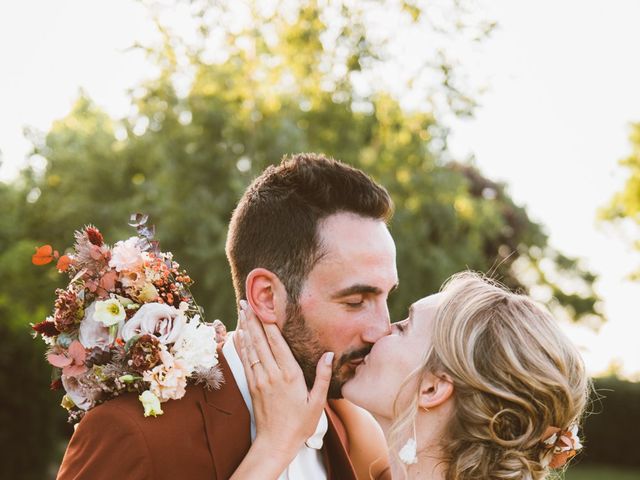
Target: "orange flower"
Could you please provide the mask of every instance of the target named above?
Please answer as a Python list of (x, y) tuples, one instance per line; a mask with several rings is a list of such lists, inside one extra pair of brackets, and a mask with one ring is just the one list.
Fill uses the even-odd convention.
[(39, 266), (47, 264), (58, 258), (59, 252), (52, 249), (51, 245), (44, 245), (36, 248), (36, 253), (32, 257), (32, 263)]

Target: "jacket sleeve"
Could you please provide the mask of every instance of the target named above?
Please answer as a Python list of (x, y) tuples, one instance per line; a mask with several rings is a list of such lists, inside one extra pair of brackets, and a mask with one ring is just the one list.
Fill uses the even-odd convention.
[(66, 451), (56, 480), (112, 480), (121, 478), (129, 480), (151, 480), (155, 477), (146, 440), (136, 421), (129, 417), (126, 411), (108, 403), (94, 408), (79, 422)]

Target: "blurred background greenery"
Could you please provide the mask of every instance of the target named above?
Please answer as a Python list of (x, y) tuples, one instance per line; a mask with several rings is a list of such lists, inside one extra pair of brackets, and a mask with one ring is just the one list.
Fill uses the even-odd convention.
[[(64, 284), (64, 276), (29, 264), (34, 247), (48, 242), (61, 251), (72, 244), (74, 230), (90, 223), (99, 227), (111, 244), (134, 233), (126, 224), (130, 212), (149, 213), (164, 251), (169, 249), (196, 282), (192, 290), (210, 321), (218, 317), (232, 329), (235, 325), (234, 297), (224, 249), (228, 219), (245, 186), (261, 171), (287, 154), (303, 151), (321, 152), (362, 168), (388, 188), (397, 206), (391, 229), (397, 245), (400, 288), (390, 300), (392, 318), (401, 319), (411, 301), (437, 289), (451, 273), (467, 268), (488, 272), (512, 288), (527, 292), (542, 285), (552, 290), (551, 309), (563, 312), (577, 322), (602, 315), (592, 286), (597, 277), (580, 266), (579, 260), (551, 247), (544, 229), (510, 198), (505, 185), (488, 178), (474, 165), (454, 159), (447, 148), (449, 131), (443, 117), (474, 115), (475, 93), (464, 84), (464, 74), (442, 49), (419, 73), (435, 80), (424, 107), (408, 109), (389, 90), (357, 88), (358, 80), (387, 62), (386, 41), (369, 29), (360, 2), (273, 2), (273, 9), (247, 8), (242, 28), (229, 20), (234, 13), (227, 2), (186, 1), (197, 27), (195, 37), (185, 40), (156, 17), (155, 24), (164, 39), (156, 45), (138, 45), (158, 68), (155, 77), (131, 88), (132, 114), (113, 119), (82, 93), (69, 113), (46, 131), (26, 131), (33, 145), (31, 160), (14, 181), (0, 183), (0, 333), (4, 339), (0, 353), (0, 453), (0, 477), (30, 479), (53, 478), (71, 432), (59, 403), (61, 395), (48, 391), (49, 375), (42, 345), (29, 339), (30, 323), (40, 322), (50, 313), (55, 288)], [(640, 478), (640, 461), (634, 427), (640, 426), (640, 385), (613, 378), (597, 379), (591, 416), (586, 420), (586, 451), (565, 477), (573, 480), (597, 478)], [(448, 21), (437, 25), (424, 21), (429, 12), (421, 1), (378, 2), (445, 39), (467, 37), (480, 42), (490, 35), (495, 25), (478, 17), (468, 17), (466, 2), (445, 2)], [(627, 185), (600, 214), (607, 220), (625, 217), (640, 221), (640, 128), (635, 127), (632, 154), (623, 164), (630, 172)], [(206, 45), (210, 37), (218, 38), (215, 56)], [(410, 91), (420, 80), (414, 77), (401, 87)], [(180, 79), (191, 78), (187, 89)], [(553, 278), (544, 273), (552, 266)]]

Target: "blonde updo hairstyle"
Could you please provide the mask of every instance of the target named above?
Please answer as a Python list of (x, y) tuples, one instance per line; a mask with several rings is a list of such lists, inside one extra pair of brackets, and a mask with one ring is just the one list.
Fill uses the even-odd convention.
[(540, 480), (548, 476), (552, 452), (542, 444), (544, 432), (550, 425), (566, 430), (571, 424), (580, 422), (588, 399), (590, 384), (580, 353), (565, 336), (550, 313), (526, 296), (511, 293), (494, 282), (474, 273), (466, 272), (452, 276), (443, 287), (444, 297), (437, 311), (432, 334), (432, 347), (427, 351), (423, 362), (404, 383), (403, 389), (415, 384), (416, 390), (409, 405), (398, 411), (398, 398), (395, 403), (396, 419), (391, 430), (390, 453), (397, 457), (397, 452), (407, 438), (417, 415), (419, 379), (423, 373), (446, 374), (452, 379), (454, 387), (454, 409), (441, 445), (447, 480), (512, 479)]

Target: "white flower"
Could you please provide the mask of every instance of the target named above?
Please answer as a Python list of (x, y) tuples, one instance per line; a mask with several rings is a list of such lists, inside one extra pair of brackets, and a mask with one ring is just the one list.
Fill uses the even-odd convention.
[(157, 337), (161, 344), (169, 344), (175, 342), (180, 335), (186, 322), (186, 318), (182, 312), (175, 308), (165, 304), (155, 303), (147, 303), (142, 305), (132, 318), (125, 322), (122, 331), (122, 337), (125, 342), (129, 340), (136, 335), (151, 334)]
[(113, 298), (108, 300), (100, 301), (95, 301), (95, 312), (93, 317), (96, 322), (101, 322), (106, 327), (110, 327), (118, 324), (123, 321), (126, 317), (125, 309), (124, 308), (117, 299)]
[(577, 424), (573, 424), (570, 428), (570, 433), (572, 438), (573, 448), (575, 451), (579, 450), (583, 448), (583, 446), (578, 435), (578, 428), (579, 428)]
[(161, 415), (165, 412), (162, 411), (158, 397), (148, 390), (145, 390), (139, 397), (139, 399), (142, 404), (144, 408), (144, 417)]
[[(79, 337), (78, 339), (85, 348), (92, 348), (96, 346), (104, 347), (110, 344), (115, 339), (110, 336), (109, 327), (106, 326), (95, 317), (97, 302), (94, 302), (85, 309), (84, 317), (80, 324), (79, 331)], [(123, 322), (118, 323), (118, 329), (121, 329)], [(124, 316), (122, 318), (124, 321)]]
[(415, 438), (410, 438), (398, 453), (400, 460), (404, 463), (408, 465), (416, 464), (417, 462), (416, 442)]
[(217, 346), (215, 339), (216, 335), (215, 326), (201, 323), (197, 314), (185, 325), (180, 336), (176, 341), (172, 349), (176, 359), (182, 360), (189, 373), (193, 372), (196, 368), (207, 369), (213, 367), (218, 363), (216, 350)]
[(138, 245), (139, 241), (138, 237), (131, 237), (124, 241), (120, 241), (116, 243), (112, 250), (112, 254), (109, 266), (116, 269), (117, 272), (134, 270), (143, 265), (143, 259), (142, 252)]

